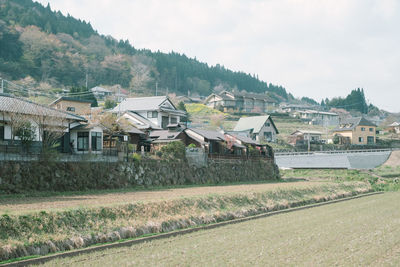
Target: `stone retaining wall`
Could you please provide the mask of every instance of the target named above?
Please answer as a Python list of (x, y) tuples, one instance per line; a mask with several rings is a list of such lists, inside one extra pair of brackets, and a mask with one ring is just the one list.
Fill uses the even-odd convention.
[(212, 184), (228, 182), (238, 182), (272, 180), (279, 178), (279, 170), (273, 161), (254, 160), (220, 161), (210, 161), (206, 167), (198, 167), (188, 164), (184, 161), (162, 161), (147, 159), (135, 163), (120, 162), (116, 163), (98, 162), (44, 162), (36, 161), (24, 162), (6, 161), (0, 162), (0, 193), (19, 193), (33, 191), (77, 191), (99, 189), (131, 188), (137, 186), (160, 186), (194, 184)]

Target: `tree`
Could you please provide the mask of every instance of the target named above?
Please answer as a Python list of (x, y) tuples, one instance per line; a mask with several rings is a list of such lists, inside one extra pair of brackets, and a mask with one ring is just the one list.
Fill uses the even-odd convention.
[(168, 160), (185, 159), (185, 145), (180, 141), (175, 141), (166, 145), (161, 148), (162, 156), (162, 158)]
[(113, 100), (109, 99), (108, 98), (105, 102), (104, 108), (107, 109), (111, 109), (115, 107), (116, 105), (117, 107), (117, 102)]
[(14, 128), (15, 134), (15, 136), (18, 137), (22, 144), (25, 148), (27, 151), (34, 140), (36, 136), (35, 130), (36, 128), (28, 121), (22, 121), (19, 126), (15, 129)]

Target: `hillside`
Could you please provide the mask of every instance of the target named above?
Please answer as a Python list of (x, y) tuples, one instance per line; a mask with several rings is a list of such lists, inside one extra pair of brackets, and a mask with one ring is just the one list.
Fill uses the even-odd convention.
[(85, 85), (87, 79), (88, 87), (99, 85), (112, 86), (118, 84), (135, 94), (151, 95), (155, 93), (157, 83), (159, 92), (164, 93), (168, 90), (177, 94), (187, 94), (208, 95), (216, 88), (243, 90), (260, 93), (268, 92), (270, 96), (280, 101), (284, 101), (292, 97), (283, 87), (270, 84), (260, 80), (256, 76), (240, 72), (234, 72), (221, 65), (212, 66), (181, 54), (173, 52), (168, 54), (146, 50), (138, 50), (126, 40), (117, 40), (112, 37), (99, 34), (89, 23), (58, 12), (52, 11), (49, 5), (45, 7), (38, 3), (28, 0), (13, 1), (9, 0), (0, 0), (0, 73), (1, 77), (27, 84), (31, 87), (47, 90), (51, 88), (61, 88)]

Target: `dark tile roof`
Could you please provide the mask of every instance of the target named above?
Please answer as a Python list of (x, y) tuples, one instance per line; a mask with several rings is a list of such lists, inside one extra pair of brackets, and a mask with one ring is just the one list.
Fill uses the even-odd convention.
[(332, 130), (335, 131), (346, 131), (353, 130), (355, 127), (360, 126), (368, 126), (377, 127), (375, 124), (366, 119), (362, 117), (355, 117), (351, 118), (343, 119), (340, 121), (340, 126)]
[(60, 97), (51, 103), (50, 105), (53, 105), (63, 100), (68, 101), (78, 102), (87, 103), (92, 103), (92, 101), (90, 100), (83, 99), (75, 97), (72, 97), (62, 96)]
[(65, 111), (59, 110), (43, 105), (39, 104), (20, 98), (5, 94), (0, 94), (0, 111), (5, 112), (23, 114), (29, 115), (44, 116), (60, 118), (64, 118), (69, 120), (86, 121), (86, 119), (80, 116)]
[(204, 137), (209, 140), (224, 141), (225, 141), (225, 139), (224, 135), (219, 132), (215, 131), (199, 129), (195, 128), (191, 128), (189, 129)]

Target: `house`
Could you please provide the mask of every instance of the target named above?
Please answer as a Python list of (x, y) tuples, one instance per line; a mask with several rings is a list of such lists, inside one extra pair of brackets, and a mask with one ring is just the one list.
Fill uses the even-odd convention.
[(62, 96), (57, 99), (50, 104), (49, 106), (55, 109), (69, 112), (74, 113), (80, 115), (89, 115), (91, 112), (91, 105), (92, 101), (71, 97)]
[(73, 153), (82, 154), (88, 153), (97, 154), (103, 154), (103, 136), (104, 138), (103, 132), (104, 128), (98, 124), (94, 124), (86, 123), (84, 124), (80, 124), (75, 126), (70, 129), (70, 145)]
[(258, 142), (276, 142), (276, 136), (279, 132), (274, 123), (270, 115), (266, 115), (264, 116), (260, 116), (244, 117), (240, 118), (235, 127), (233, 131), (238, 133), (239, 132), (246, 135), (252, 139)]
[(90, 89), (90, 90), (97, 99), (102, 99), (107, 98), (107, 97), (112, 95), (112, 91), (104, 88), (102, 87), (97, 86)]
[[(182, 118), (187, 117), (187, 113), (183, 111), (177, 109), (167, 96), (155, 96), (153, 97), (127, 98), (117, 105), (111, 112), (127, 115), (123, 116), (135, 124), (134, 120), (135, 121), (141, 121), (136, 124), (143, 124), (139, 126), (146, 126), (155, 127), (161, 129), (167, 129), (168, 124), (175, 124), (180, 122)], [(140, 127), (136, 127), (140, 129)]]
[[(333, 130), (333, 134), (339, 138), (341, 143), (347, 143), (355, 145), (368, 145), (376, 143), (376, 125), (373, 123), (362, 117), (356, 117), (354, 118), (343, 119), (340, 123), (338, 127)], [(347, 139), (349, 141), (344, 141)]]
[(223, 154), (225, 149), (225, 137), (222, 133), (215, 131), (206, 130), (194, 128), (186, 128), (185, 132), (190, 140), (188, 141), (192, 143), (198, 144), (209, 154)]
[(276, 101), (272, 99), (272, 98), (265, 94), (259, 94), (239, 92), (232, 92), (224, 91), (220, 93), (214, 93), (207, 97), (204, 103), (209, 107), (217, 109), (222, 109), (226, 112), (230, 111), (247, 112), (266, 113), (271, 111), (276, 108)]
[(291, 134), (288, 138), (288, 143), (294, 146), (307, 144), (309, 140), (312, 144), (319, 143), (320, 143), (322, 139), (322, 132), (309, 130), (297, 130)]
[(177, 124), (172, 124), (168, 125), (168, 130), (156, 130), (151, 132), (149, 136), (149, 138), (153, 140), (152, 142), (153, 148), (157, 149), (157, 150), (163, 146), (166, 145), (171, 142), (177, 141), (181, 141), (185, 146), (190, 146), (188, 145), (193, 144), (197, 147), (201, 147), (201, 143), (197, 140), (189, 137), (186, 133), (186, 129), (183, 125)]
[(307, 122), (312, 125), (333, 126), (338, 125), (339, 123), (339, 115), (336, 113), (313, 110), (307, 109), (309, 110), (300, 110), (295, 112), (302, 120)]
[(55, 142), (59, 143), (59, 147), (62, 152), (68, 152), (70, 147), (70, 141), (69, 134), (71, 128), (87, 121), (86, 119), (78, 115), (35, 103), (24, 99), (5, 94), (0, 94), (0, 143), (5, 146), (23, 141), (18, 136), (17, 132), (19, 127), (22, 125), (27, 125), (32, 131), (32, 139), (33, 145), (41, 146), (43, 142), (47, 143), (51, 141), (51, 143)]
[(389, 133), (390, 132), (398, 134), (400, 133), (400, 122), (394, 122), (388, 126)]
[(292, 113), (296, 111), (302, 111), (311, 109), (312, 107), (311, 105), (297, 104), (282, 104), (280, 108), (284, 113)]

